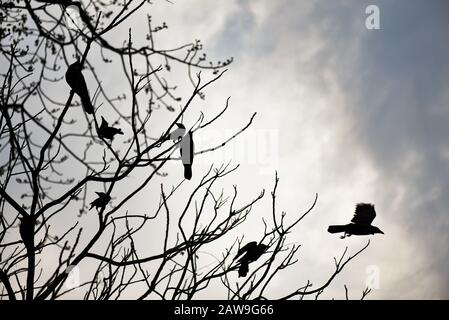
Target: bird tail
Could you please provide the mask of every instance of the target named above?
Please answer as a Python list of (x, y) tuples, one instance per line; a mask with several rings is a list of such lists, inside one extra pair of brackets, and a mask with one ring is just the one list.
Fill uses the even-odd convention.
[(83, 96), (85, 97), (81, 97), (81, 101), (84, 109), (86, 113), (91, 114), (95, 113), (94, 112), (94, 108), (90, 100), (89, 96)]
[(334, 233), (345, 232), (346, 226), (342, 225), (332, 225), (328, 227), (328, 232), (330, 233)]
[(192, 165), (190, 164), (183, 164), (184, 166), (184, 178), (190, 180), (192, 177)]
[(248, 263), (242, 263), (240, 266), (239, 270), (238, 271), (239, 277), (245, 277), (247, 274), (249, 270), (249, 266)]

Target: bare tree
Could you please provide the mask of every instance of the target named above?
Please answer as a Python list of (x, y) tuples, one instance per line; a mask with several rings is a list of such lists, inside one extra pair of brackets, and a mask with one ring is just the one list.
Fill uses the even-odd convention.
[[(260, 261), (252, 263), (249, 274), (238, 285), (232, 282), (240, 263), (233, 258), (244, 242), (239, 229), (265, 192), (261, 190), (242, 206), (236, 206), (238, 191), (236, 185), (231, 195), (215, 191), (219, 181), (239, 168), (230, 164), (211, 165), (207, 172), (202, 173), (198, 183), (189, 185), (189, 193), (181, 205), (171, 202), (186, 180), (172, 186), (162, 182), (158, 190), (150, 189), (156, 209), (151, 214), (129, 212), (129, 205), (157, 178), (165, 179), (164, 167), (170, 161), (180, 161), (177, 151), (182, 139), (173, 139), (172, 134), (197, 99), (204, 99), (206, 90), (224, 74), (232, 59), (221, 62), (209, 62), (199, 40), (168, 49), (158, 47), (158, 35), (169, 27), (164, 23), (157, 25), (146, 15), (147, 29), (144, 43), (134, 40), (131, 28), (124, 39), (117, 39), (118, 32), (150, 5), (149, 0), (133, 1), (10, 0), (2, 2), (0, 14), (1, 26), (0, 161), (0, 298), (5, 299), (43, 300), (64, 297), (76, 289), (86, 299), (118, 299), (124, 296), (133, 298), (192, 299), (212, 285), (228, 299), (273, 299), (266, 293), (277, 274), (295, 265), (298, 246), (285, 244), (288, 235), (314, 207), (318, 198), (317, 194), (309, 209), (292, 222), (286, 223), (285, 213), (278, 215), (276, 207), (277, 173), (272, 194), (272, 212), (270, 220), (262, 222), (265, 230), (259, 242), (268, 246)], [(278, 298), (302, 298), (309, 295), (318, 297), (350, 261), (366, 249), (369, 243), (349, 257), (346, 250), (335, 263), (335, 271), (323, 285), (313, 288), (309, 282)], [(189, 128), (191, 134), (200, 135), (206, 127), (212, 126), (229, 108), (229, 98), (217, 114), (201, 114)], [(169, 79), (169, 73), (186, 66), (186, 80), (193, 85), (189, 96), (181, 96)], [(223, 147), (247, 129), (256, 117), (253, 113), (232, 135), (216, 145), (192, 153), (192, 157), (211, 152)], [(85, 77), (89, 93), (82, 94), (68, 71), (77, 60), (80, 65), (75, 77)], [(219, 248), (222, 255), (205, 269), (201, 267), (201, 252), (207, 252)], [(84, 282), (71, 286), (65, 285), (75, 267), (83, 270)], [(157, 222), (164, 228), (156, 238), (145, 232), (147, 226)], [(164, 111), (168, 113), (158, 131), (154, 118)], [(153, 253), (142, 249), (141, 238), (152, 242)], [(123, 133), (125, 141), (120, 146), (113, 140), (115, 133)], [(119, 86), (109, 89), (107, 83), (120, 83), (122, 92), (114, 92)], [(232, 245), (223, 245), (222, 239), (231, 239)], [(92, 104), (93, 110), (86, 109), (86, 99)], [(131, 182), (136, 176), (141, 178), (136, 186)], [(64, 82), (64, 74), (72, 89)]]

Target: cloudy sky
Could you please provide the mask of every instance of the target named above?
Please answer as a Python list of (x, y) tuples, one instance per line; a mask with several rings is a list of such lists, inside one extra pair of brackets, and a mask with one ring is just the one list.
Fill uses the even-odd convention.
[[(241, 168), (232, 180), (244, 189), (244, 195), (254, 195), (253, 190), (272, 187), (274, 170), (278, 170), (280, 178), (278, 206), (294, 217), (312, 202), (315, 191), (320, 195), (317, 207), (292, 236), (293, 242), (302, 244), (299, 266), (278, 279), (276, 285), (279, 290), (308, 279), (317, 284), (328, 276), (333, 266), (332, 258), (342, 252), (347, 244), (352, 252), (364, 245), (367, 239), (354, 237), (343, 240), (326, 232), (327, 224), (344, 223), (350, 219), (356, 202), (373, 202), (378, 214), (375, 222), (386, 234), (374, 236), (368, 250), (341, 275), (327, 293), (326, 297), (341, 297), (346, 283), (353, 298), (358, 297), (373, 273), (379, 274), (379, 288), (373, 291), (371, 298), (382, 299), (449, 298), (449, 215), (449, 87), (449, 5), (444, 1), (325, 1), (255, 1), (233, 0), (207, 1), (198, 0), (154, 4), (153, 17), (162, 16), (169, 25), (167, 42), (175, 43), (195, 38), (201, 38), (210, 56), (222, 59), (232, 56), (235, 60), (224, 77), (207, 94), (207, 104), (218, 109), (230, 95), (232, 108), (216, 129), (220, 132), (236, 128), (257, 111), (256, 121), (250, 130), (223, 153), (223, 160), (228, 156), (241, 163)], [(380, 30), (369, 30), (365, 27), (366, 7), (372, 3), (380, 8)], [(207, 157), (198, 161), (193, 170), (201, 170), (208, 161)], [(270, 210), (267, 199), (256, 211)]]
[[(270, 194), (276, 169), (280, 179), (278, 190), (278, 208), (292, 220), (308, 208), (317, 192), (320, 196), (316, 207), (290, 236), (288, 243), (301, 244), (298, 264), (275, 279), (271, 292), (274, 297), (305, 284), (309, 280), (317, 286), (327, 280), (334, 270), (333, 256), (339, 257), (347, 245), (352, 254), (371, 240), (371, 246), (344, 270), (322, 297), (344, 298), (344, 284), (350, 288), (350, 298), (359, 298), (366, 285), (374, 286), (371, 299), (449, 299), (449, 123), (449, 5), (447, 1), (397, 0), (393, 1), (325, 0), (188, 0), (160, 1), (149, 7), (155, 22), (166, 21), (169, 27), (158, 39), (159, 49), (165, 49), (200, 38), (210, 59), (217, 60), (234, 59), (225, 75), (206, 91), (206, 101), (195, 101), (195, 109), (184, 118), (187, 124), (193, 124), (201, 111), (213, 116), (231, 96), (229, 110), (213, 128), (195, 136), (199, 148), (221, 141), (246, 124), (252, 114), (258, 112), (254, 123), (245, 133), (217, 152), (197, 157), (193, 167), (194, 179), (205, 173), (211, 163), (241, 163), (238, 172), (223, 181), (223, 188), (231, 194), (233, 183), (239, 186), (241, 203), (254, 197), (262, 189), (268, 190), (265, 198), (253, 208), (252, 216), (246, 228), (240, 229), (247, 240), (258, 240), (263, 231), (262, 217), (270, 217)], [(348, 223), (358, 202), (374, 203), (378, 214), (373, 224), (381, 228), (386, 235), (342, 239), (326, 232), (328, 224)], [(380, 16), (380, 30), (368, 30), (365, 25), (367, 5), (378, 5)], [(120, 42), (127, 37), (128, 27), (138, 30), (147, 29), (144, 11), (141, 17), (134, 19), (113, 36)], [(169, 163), (166, 183), (179, 182), (179, 163)], [(180, 86), (180, 94), (190, 94), (192, 87), (184, 73), (174, 81)], [(104, 86), (119, 92), (125, 87), (111, 75), (103, 81)], [(132, 208), (138, 210), (148, 203), (148, 193), (139, 194)], [(67, 85), (61, 81), (61, 94), (67, 95)], [(209, 293), (206, 298), (223, 296)], [(158, 190), (161, 179), (153, 185)], [(142, 237), (142, 243), (148, 243), (148, 238)]]

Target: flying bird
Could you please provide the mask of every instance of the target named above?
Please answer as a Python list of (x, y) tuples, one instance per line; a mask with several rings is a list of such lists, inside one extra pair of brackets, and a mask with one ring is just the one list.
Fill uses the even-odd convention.
[(94, 108), (90, 100), (89, 92), (82, 72), (82, 66), (80, 60), (77, 61), (70, 65), (65, 75), (66, 81), (71, 88), (80, 98), (84, 109), (86, 113), (90, 114), (94, 114)]
[(259, 244), (255, 241), (248, 243), (239, 250), (234, 260), (238, 259), (240, 266), (238, 271), (239, 277), (245, 277), (249, 270), (249, 263), (253, 262), (260, 258), (260, 257), (267, 249), (269, 247), (263, 244)]
[(194, 147), (193, 136), (192, 131), (190, 131), (182, 137), (180, 145), (180, 150), (181, 158), (184, 168), (184, 178), (190, 180), (192, 177), (192, 166), (194, 154)]
[(366, 203), (357, 204), (354, 216), (349, 224), (343, 225), (332, 225), (328, 227), (328, 233), (337, 233), (344, 232), (344, 235), (340, 238), (345, 238), (346, 236), (357, 235), (367, 235), (379, 233), (384, 234), (378, 227), (371, 225), (372, 222), (376, 216), (374, 205)]
[(89, 210), (90, 210), (94, 207), (98, 210), (104, 208), (108, 204), (111, 199), (111, 198), (108, 194), (101, 192), (95, 192), (98, 196), (95, 200), (90, 203), (91, 206)]
[(118, 128), (110, 127), (107, 121), (102, 116), (102, 122), (100, 127), (98, 128), (97, 132), (99, 136), (105, 139), (111, 140), (112, 141), (115, 135), (118, 134), (122, 135), (124, 134), (122, 130)]

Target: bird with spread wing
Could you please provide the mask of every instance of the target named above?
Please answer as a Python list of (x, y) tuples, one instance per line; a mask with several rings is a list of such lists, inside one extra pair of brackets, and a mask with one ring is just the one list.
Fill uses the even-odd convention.
[(374, 205), (366, 203), (357, 204), (354, 216), (349, 224), (343, 225), (332, 225), (328, 227), (328, 233), (337, 233), (344, 232), (344, 235), (340, 238), (345, 238), (346, 236), (357, 235), (367, 235), (379, 233), (384, 234), (378, 227), (371, 225), (376, 216)]
[(86, 113), (90, 114), (94, 114), (94, 108), (91, 102), (90, 98), (89, 93), (85, 79), (82, 73), (83, 68), (80, 60), (78, 60), (69, 66), (65, 75), (66, 81), (73, 91), (80, 97), (82, 105)]
[(95, 207), (98, 210), (100, 210), (104, 208), (108, 204), (111, 199), (111, 198), (107, 193), (101, 192), (94, 192), (96, 193), (98, 197), (90, 203), (91, 206), (89, 210), (90, 210)]
[(113, 140), (115, 135), (120, 134), (118, 135), (122, 135), (124, 134), (122, 130), (120, 128), (116, 128), (108, 125), (110, 124), (103, 118), (105, 117), (100, 117), (102, 118), (102, 122), (100, 127), (97, 130), (98, 135), (103, 138), (111, 141)]
[(268, 246), (263, 244), (259, 244), (255, 241), (248, 243), (239, 250), (234, 260), (238, 259), (237, 263), (240, 263), (240, 266), (238, 270), (239, 277), (245, 277), (249, 270), (249, 263), (258, 260), (262, 255), (267, 250)]

